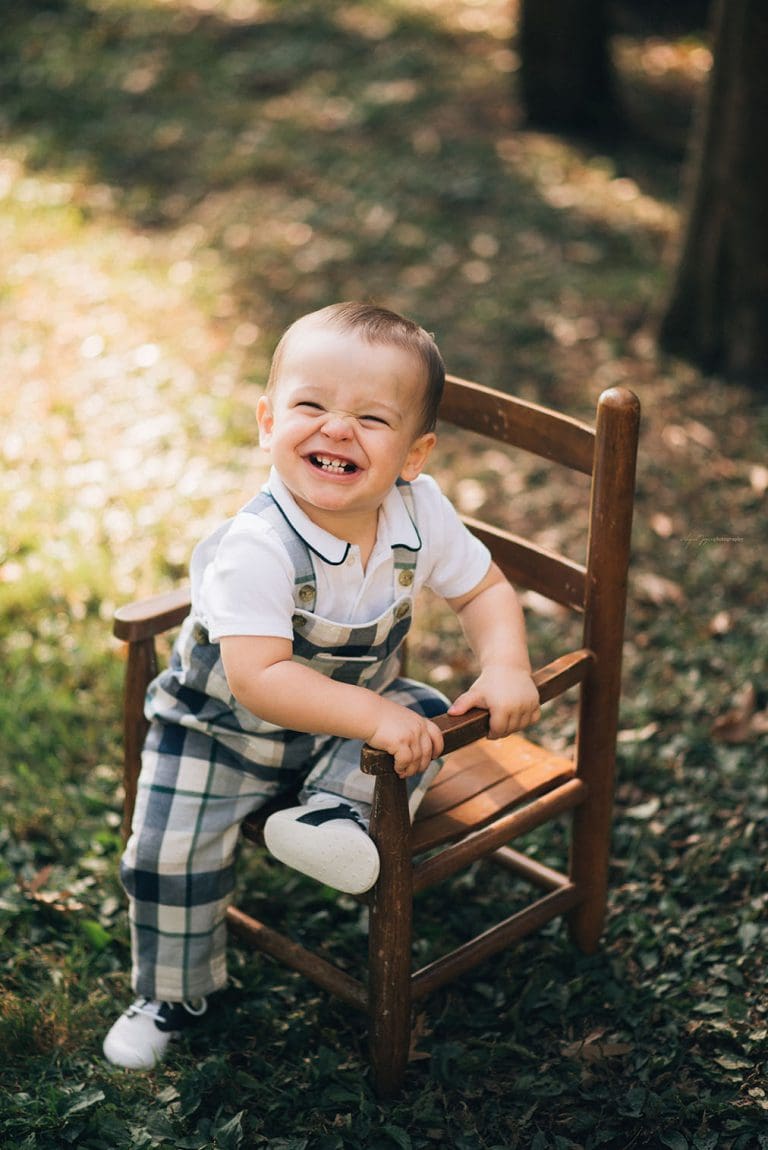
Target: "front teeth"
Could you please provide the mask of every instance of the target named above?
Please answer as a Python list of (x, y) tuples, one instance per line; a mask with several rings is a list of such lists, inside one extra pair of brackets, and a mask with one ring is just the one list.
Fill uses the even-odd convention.
[(343, 461), (320, 456), (315, 456), (314, 458), (317, 464), (325, 470), (340, 473), (342, 473), (352, 469), (352, 465), (343, 463)]

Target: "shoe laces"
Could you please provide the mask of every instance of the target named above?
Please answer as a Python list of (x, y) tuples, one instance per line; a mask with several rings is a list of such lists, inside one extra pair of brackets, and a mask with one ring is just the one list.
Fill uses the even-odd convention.
[(125, 1012), (128, 1017), (132, 1017), (138, 1014), (145, 1015), (158, 1024), (167, 1024), (173, 1014), (178, 1012), (181, 1007), (192, 1017), (202, 1016), (207, 1010), (208, 1003), (205, 997), (194, 1000), (184, 1000), (180, 1003), (176, 1003), (138, 998)]

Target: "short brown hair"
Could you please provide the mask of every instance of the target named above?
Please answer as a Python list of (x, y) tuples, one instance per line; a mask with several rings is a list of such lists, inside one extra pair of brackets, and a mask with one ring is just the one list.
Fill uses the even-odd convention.
[(414, 354), (423, 364), (426, 376), (421, 434), (434, 430), (445, 381), (445, 367), (441, 354), (433, 337), (416, 323), (386, 308), (371, 304), (350, 301), (331, 305), (302, 317), (289, 326), (283, 334), (274, 352), (267, 387), (268, 392), (273, 390), (278, 377), (284, 349), (295, 328), (307, 321), (326, 323), (342, 331), (353, 331), (369, 342), (394, 345)]

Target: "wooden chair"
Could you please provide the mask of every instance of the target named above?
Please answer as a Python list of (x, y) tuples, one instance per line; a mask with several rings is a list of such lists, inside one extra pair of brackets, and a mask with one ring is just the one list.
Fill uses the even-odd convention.
[[(595, 428), (555, 412), (450, 376), (441, 410), (442, 419), (591, 476), (586, 565), (579, 564), (490, 525), (467, 519), (470, 528), (485, 541), (512, 582), (583, 614), (583, 643), (535, 673), (542, 703), (580, 684), (578, 727), (574, 758), (552, 752), (517, 734), (501, 741), (487, 741), (487, 712), (439, 720), (450, 755), (410, 827), (405, 784), (395, 775), (390, 756), (372, 748), (363, 749), (361, 768), (377, 777), (370, 830), (381, 856), (380, 878), (364, 900), (370, 903), (368, 985), (274, 929), (231, 906), (228, 925), (240, 939), (303, 974), (369, 1016), (371, 1057), (376, 1088), (382, 1098), (399, 1091), (407, 1064), (413, 1003), (563, 913), (574, 941), (586, 953), (597, 948), (605, 912), (623, 634), (639, 416), (637, 397), (625, 389), (609, 389), (599, 399)], [(539, 889), (530, 905), (422, 969), (411, 972), (413, 896), (482, 857), (501, 863)], [(148, 682), (157, 673), (154, 636), (179, 624), (189, 609), (185, 588), (119, 609), (114, 633), (128, 643), (125, 719), (125, 829), (129, 827), (144, 735), (143, 699)], [(555, 870), (508, 846), (509, 841), (572, 811), (568, 874)], [(259, 843), (263, 818), (252, 817), (242, 827), (245, 837)]]

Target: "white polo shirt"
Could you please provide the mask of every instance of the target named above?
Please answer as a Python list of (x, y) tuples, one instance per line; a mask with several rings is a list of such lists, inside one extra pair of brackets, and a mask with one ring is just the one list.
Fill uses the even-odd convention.
[[(394, 602), (393, 547), (404, 546), (415, 554), (414, 595), (425, 585), (444, 598), (458, 597), (470, 591), (486, 576), (490, 563), (490, 551), (468, 531), (432, 477), (421, 475), (412, 484), (417, 530), (397, 486), (390, 492), (380, 510), (377, 539), (364, 572), (358, 548), (318, 527), (299, 507), (274, 468), (264, 489), (272, 495), (286, 519), (311, 549), (315, 568), (317, 592), (315, 614), (343, 624), (364, 624), (378, 618)], [(212, 642), (233, 634), (293, 638), (295, 568), (278, 534), (263, 516), (242, 511), (195, 549), (191, 566), (193, 612), (207, 628)]]

